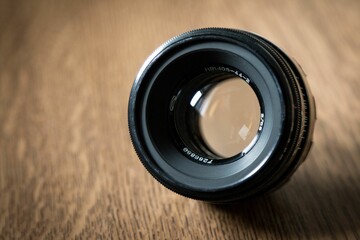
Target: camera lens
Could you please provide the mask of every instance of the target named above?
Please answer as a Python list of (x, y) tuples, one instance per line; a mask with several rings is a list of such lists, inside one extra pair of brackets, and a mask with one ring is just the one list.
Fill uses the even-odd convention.
[(180, 194), (191, 198), (215, 202), (227, 202), (237, 200), (272, 191), (286, 182), (307, 155), (311, 145), (315, 119), (315, 103), (300, 67), (275, 45), (260, 36), (239, 30), (211, 28), (191, 31), (171, 39), (154, 52), (146, 61), (136, 77), (130, 95), (128, 111), (130, 135), (135, 149), (144, 166), (163, 185)]

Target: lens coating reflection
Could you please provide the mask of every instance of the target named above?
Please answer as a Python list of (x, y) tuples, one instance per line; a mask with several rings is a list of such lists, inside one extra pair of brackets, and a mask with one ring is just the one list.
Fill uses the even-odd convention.
[(228, 158), (247, 151), (247, 148), (251, 147), (256, 139), (260, 121), (260, 105), (257, 97), (251, 86), (242, 79), (238, 77), (232, 77), (218, 83), (211, 87), (206, 87), (195, 93), (191, 100), (190, 105), (196, 109), (199, 119), (198, 124), (200, 135), (210, 151), (221, 158)]

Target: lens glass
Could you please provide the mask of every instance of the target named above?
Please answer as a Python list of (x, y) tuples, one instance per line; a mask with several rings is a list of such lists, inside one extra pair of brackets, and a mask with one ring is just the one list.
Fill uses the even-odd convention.
[(248, 151), (256, 141), (260, 122), (260, 106), (258, 98), (250, 85), (244, 80), (236, 76), (228, 78), (210, 86), (206, 86), (195, 93), (192, 98), (190, 104), (196, 110), (198, 122), (198, 129), (203, 142), (209, 151), (220, 158), (228, 158)]

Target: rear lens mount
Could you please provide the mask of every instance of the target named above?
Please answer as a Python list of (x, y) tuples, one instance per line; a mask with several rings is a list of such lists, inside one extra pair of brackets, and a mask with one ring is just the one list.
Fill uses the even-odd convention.
[(276, 46), (263, 38), (251, 33), (237, 30), (212, 28), (196, 30), (178, 36), (168, 41), (158, 49), (147, 59), (136, 78), (130, 94), (128, 114), (130, 134), (135, 149), (144, 166), (157, 180), (170, 189), (187, 197), (214, 202), (229, 202), (268, 192), (282, 185), (305, 158), (310, 148), (315, 119), (315, 104), (301, 68)]

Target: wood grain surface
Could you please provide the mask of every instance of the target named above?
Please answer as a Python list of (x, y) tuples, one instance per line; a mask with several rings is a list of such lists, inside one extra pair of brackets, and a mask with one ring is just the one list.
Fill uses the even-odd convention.
[[(22, 1), (0, 0), (0, 239), (360, 239), (360, 1), (237, 1), (233, 0), (183, 1), (118, 1), (42, 0)], [(298, 170), (287, 185), (270, 195), (235, 204), (223, 206), (213, 205), (181, 197), (158, 184), (143, 168), (131, 145), (127, 127), (127, 102), (132, 82), (145, 58), (157, 47), (170, 38), (187, 30), (211, 26), (238, 28), (255, 32), (271, 40), (296, 59), (304, 68), (317, 103), (318, 117), (312, 150), (307, 160)]]

